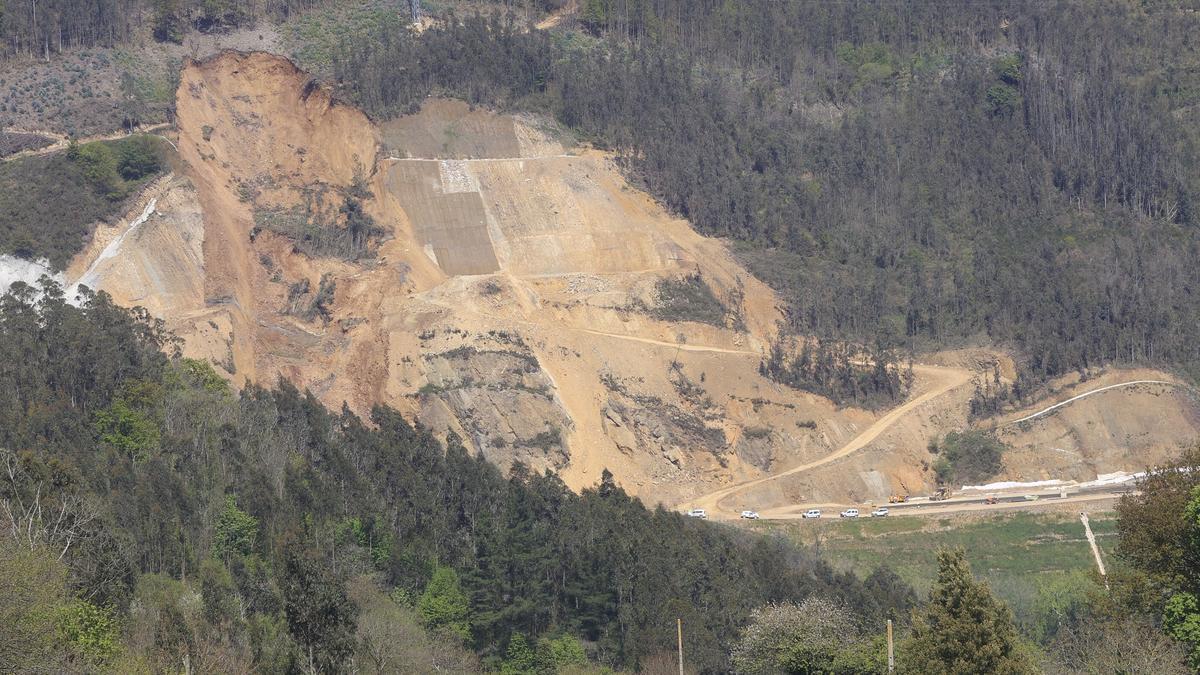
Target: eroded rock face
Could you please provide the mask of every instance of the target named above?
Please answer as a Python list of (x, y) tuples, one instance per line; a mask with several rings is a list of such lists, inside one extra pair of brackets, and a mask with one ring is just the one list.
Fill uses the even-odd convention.
[(515, 462), (561, 470), (569, 463), (568, 440), (573, 424), (559, 400), (553, 383), (542, 369), (538, 358), (517, 338), (490, 345), (484, 340), (443, 352), (422, 354), (426, 382), (417, 393), (423, 421), (433, 427), (455, 429), (465, 439), (506, 470)]
[[(721, 242), (703, 238), (627, 184), (604, 152), (563, 147), (543, 121), (500, 116), (446, 101), (430, 101), (419, 114), (376, 125), (279, 56), (227, 53), (185, 67), (177, 96), (179, 151), (187, 167), (147, 196), (159, 199), (152, 218), (99, 270), (97, 284), (126, 304), (145, 304), (183, 338), (187, 354), (208, 359), (239, 384), (289, 378), (337, 409), (344, 402), (363, 416), (377, 403), (394, 407), (440, 434), (454, 433), (504, 468), (519, 460), (535, 470), (556, 469), (572, 488), (593, 485), (607, 467), (627, 489), (652, 501), (673, 502), (730, 481), (757, 477), (830, 453), (871, 422), (875, 416), (777, 385), (759, 376), (758, 365), (782, 318), (775, 296), (741, 267)], [(696, 277), (710, 288), (726, 320), (656, 319), (662, 278)], [(864, 465), (862, 482), (823, 484), (844, 493), (897, 491), (893, 475), (921, 481), (921, 456), (915, 451), (882, 473)], [(87, 269), (113, 233), (105, 233), (71, 268)], [(946, 405), (945, 418), (957, 424), (965, 418), (965, 399)]]

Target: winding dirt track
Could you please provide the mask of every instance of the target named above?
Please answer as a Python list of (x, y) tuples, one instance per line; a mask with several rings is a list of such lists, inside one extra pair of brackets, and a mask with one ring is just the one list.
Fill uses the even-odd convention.
[(914, 374), (925, 377), (928, 388), (918, 396), (891, 410), (850, 441), (834, 452), (818, 460), (797, 466), (769, 476), (736, 484), (696, 498), (679, 506), (686, 509), (701, 508), (709, 512), (710, 517), (727, 517), (735, 514), (726, 511), (722, 505), (723, 500), (745, 490), (777, 479), (811, 470), (846, 457), (864, 448), (904, 416), (925, 403), (941, 396), (952, 390), (969, 382), (971, 377), (970, 371), (960, 368), (923, 365), (913, 365)]

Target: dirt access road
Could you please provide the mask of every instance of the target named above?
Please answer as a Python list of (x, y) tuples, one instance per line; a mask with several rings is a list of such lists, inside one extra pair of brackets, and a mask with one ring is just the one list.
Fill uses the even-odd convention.
[(1029, 421), (1047, 414), (1059, 408), (1084, 398), (1110, 390), (1134, 385), (1147, 384), (1163, 385), (1191, 389), (1186, 385), (1181, 383), (1163, 380), (1133, 380), (1096, 388), (1072, 397), (1031, 414), (1000, 424), (997, 428), (1013, 426)]
[(923, 392), (885, 414), (861, 433), (836, 451), (818, 460), (797, 466), (769, 476), (733, 485), (696, 498), (679, 506), (684, 509), (705, 509), (712, 518), (727, 518), (737, 516), (734, 512), (725, 510), (723, 501), (740, 492), (784, 477), (808, 471), (846, 457), (864, 448), (903, 417), (922, 405), (968, 383), (972, 375), (970, 371), (961, 368), (926, 365), (914, 365), (913, 370), (922, 383)]
[[(714, 519), (726, 519), (736, 517), (737, 513), (726, 508), (723, 503), (728, 498), (743, 491), (779, 478), (811, 470), (847, 456), (863, 448), (900, 419), (922, 404), (968, 382), (971, 375), (969, 371), (957, 368), (929, 366), (916, 366), (913, 371), (928, 377), (930, 381), (924, 393), (889, 412), (848, 443), (833, 453), (819, 460), (795, 467), (773, 475), (723, 488), (680, 505), (684, 509), (705, 509)], [(907, 505), (896, 509), (905, 513), (919, 515), (937, 515), (957, 512), (1014, 509), (1034, 509), (1052, 504), (1114, 500), (1121, 489), (1078, 494), (1041, 503), (1018, 500), (996, 504), (985, 504), (977, 502)], [(1181, 383), (1162, 380), (1134, 380), (1100, 387), (1077, 395), (999, 426), (1010, 426), (1035, 419), (1078, 400), (1100, 393), (1124, 387), (1142, 384), (1163, 385), (1188, 388)], [(830, 509), (834, 516), (843, 509), (862, 505), (804, 504), (783, 506), (764, 511), (759, 517), (766, 519), (782, 519), (801, 518), (803, 511), (811, 508)]]
[[(62, 151), (68, 148), (71, 139), (65, 135), (49, 131), (9, 129), (10, 132), (42, 136), (54, 140), (51, 144), (44, 147), (18, 152), (3, 158), (2, 161), (10, 161), (26, 157), (44, 155)], [(174, 147), (174, 142), (167, 138), (153, 132), (169, 129), (172, 125), (168, 123), (161, 123), (147, 127), (135, 129), (132, 134), (123, 130), (110, 133), (75, 139), (80, 145), (94, 142), (119, 140), (137, 134), (150, 134), (164, 139)]]
[[(1039, 510), (1063, 510), (1083, 505), (1105, 509), (1130, 490), (1129, 486), (1114, 486), (1110, 488), (1074, 493), (1062, 498), (1058, 493), (1037, 493), (1038, 499), (1030, 501), (1019, 491), (997, 496), (1000, 501), (991, 504), (986, 503), (984, 494), (974, 498), (939, 502), (928, 501), (878, 505), (889, 509), (889, 516), (938, 516), (967, 513), (992, 512), (1014, 510), (1030, 511)], [(862, 517), (869, 517), (870, 507), (859, 505), (833, 504), (800, 504), (779, 507), (759, 514), (761, 520), (783, 520), (804, 519), (804, 513), (812, 508), (821, 511), (821, 519), (839, 519), (842, 511), (851, 508), (859, 508)]]

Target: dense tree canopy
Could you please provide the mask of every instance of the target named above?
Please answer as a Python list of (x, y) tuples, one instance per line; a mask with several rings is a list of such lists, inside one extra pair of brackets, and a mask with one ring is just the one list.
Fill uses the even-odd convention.
[(929, 449), (938, 455), (933, 466), (939, 482), (944, 485), (955, 484), (959, 485), (977, 483), (992, 477), (998, 473), (1002, 467), (1002, 454), (1007, 449), (1004, 443), (988, 432), (975, 430), (967, 430), (960, 432), (950, 432), (939, 442), (934, 441), (930, 443)]

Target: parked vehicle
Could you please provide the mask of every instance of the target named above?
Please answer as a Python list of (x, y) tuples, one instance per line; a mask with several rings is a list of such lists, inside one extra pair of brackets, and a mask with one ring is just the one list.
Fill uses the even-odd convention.
[(889, 509), (885, 507), (880, 507), (871, 512), (871, 517), (887, 517), (889, 514)]
[(811, 518), (821, 518), (821, 511), (818, 509), (810, 509), (801, 516), (806, 519)]
[(855, 508), (851, 508), (843, 511), (839, 514), (841, 518), (855, 518), (859, 517), (860, 513), (859, 509)]
[(1030, 494), (1028, 495), (1024, 495), (1023, 499), (1026, 501), (1035, 501), (1039, 499), (1039, 495)]
[(760, 517), (758, 513), (750, 510), (746, 510), (740, 513), (740, 517), (744, 519), (759, 519)]
[(707, 512), (703, 509), (692, 509), (687, 512), (687, 516), (696, 518), (705, 519), (707, 518)]
[(997, 497), (993, 495), (989, 495), (985, 500), (985, 504), (991, 505), (999, 503)]
[(908, 501), (910, 495), (904, 494), (902, 495), (891, 495), (889, 498), (889, 503), (903, 503)]
[(931, 501), (941, 501), (947, 499), (951, 496), (951, 491), (947, 488), (943, 487), (938, 489), (929, 499)]

